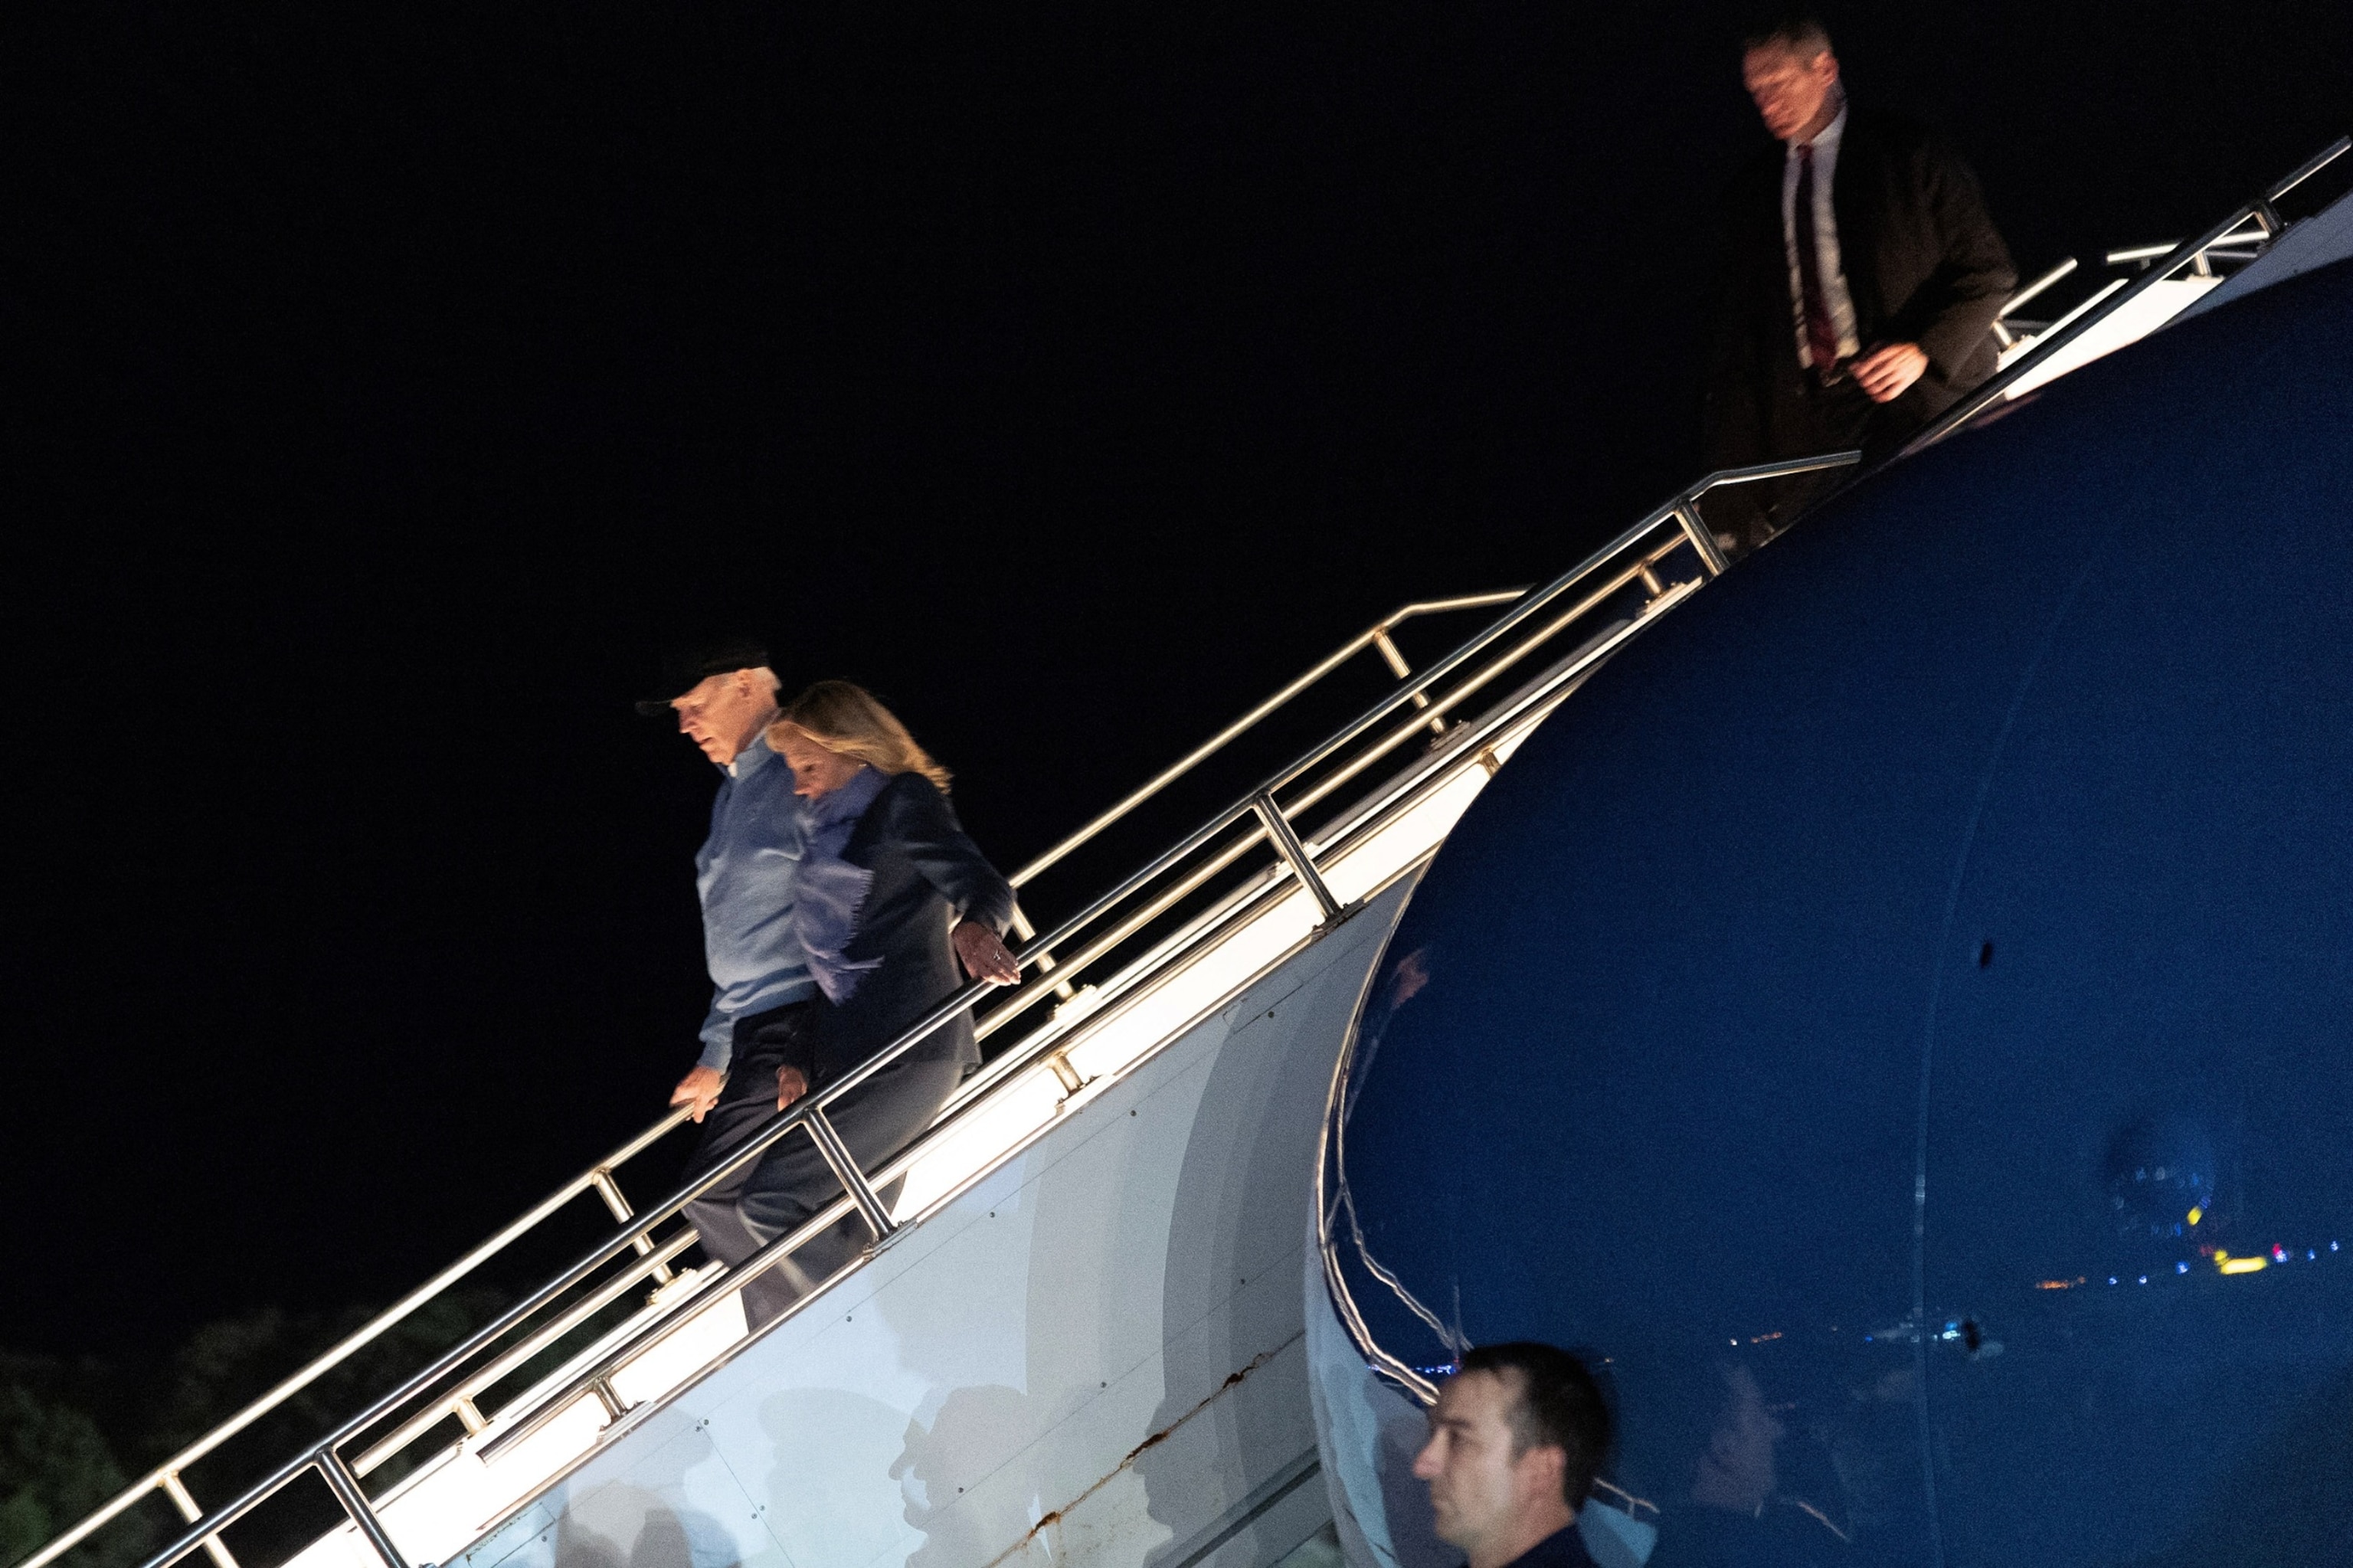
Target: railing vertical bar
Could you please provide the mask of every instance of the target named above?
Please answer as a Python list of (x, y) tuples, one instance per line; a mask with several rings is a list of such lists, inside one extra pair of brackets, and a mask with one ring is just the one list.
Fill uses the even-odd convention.
[[(203, 1513), (177, 1471), (164, 1473), (158, 1484), (187, 1523), (195, 1523), (203, 1518)], [(236, 1559), (217, 1534), (205, 1537), (202, 1544), (211, 1561), (219, 1568), (239, 1568)]]
[(1719, 577), (1728, 568), (1728, 562), (1699, 512), (1695, 501), (1686, 499), (1674, 508), (1674, 516), (1711, 577)]
[(1321, 907), (1323, 926), (1335, 923), (1343, 916), (1343, 908), (1320, 874), (1308, 850), (1269, 791), (1261, 789), (1252, 798), (1252, 807), (1267, 829), (1275, 847)]
[[(609, 1167), (601, 1167), (591, 1172), (591, 1182), (616, 1221), (625, 1223), (633, 1218), (634, 1213)], [(650, 1235), (641, 1231), (633, 1239), (634, 1249), (642, 1256), (651, 1255), (656, 1246)], [(658, 1265), (651, 1276), (659, 1284), (667, 1284), (673, 1276), (666, 1265)]]
[[(1388, 634), (1385, 626), (1375, 633), (1375, 646), (1398, 679), (1408, 680), (1412, 673), (1411, 668)], [(1433, 735), (1443, 736), (1447, 730), (1443, 716), (1433, 716), (1429, 724)], [(1420, 709), (1429, 708), (1430, 700), (1426, 693), (1417, 690), (1413, 694), (1413, 705)]]
[(358, 1481), (332, 1446), (318, 1450), (315, 1461), (326, 1484), (386, 1568), (409, 1568), (407, 1563), (384, 1527)]
[[(1035, 938), (1036, 929), (1017, 901), (1011, 917), (1011, 927), (1018, 938), (1026, 942)], [(1058, 961), (1050, 952), (1041, 949), (1029, 955), (1042, 977), (1057, 967)], [(1067, 980), (1055, 981), (1055, 992), (1064, 1001), (1071, 1000), (1075, 993)]]
[(899, 1228), (820, 1106), (811, 1106), (807, 1113), (805, 1124), (819, 1152), (873, 1231), (878, 1246), (888, 1243)]

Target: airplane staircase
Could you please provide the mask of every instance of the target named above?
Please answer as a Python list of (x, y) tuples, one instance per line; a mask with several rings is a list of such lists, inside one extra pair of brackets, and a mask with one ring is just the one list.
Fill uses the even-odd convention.
[[(309, 1567), (910, 1563), (930, 1568), (1076, 1562), (1223, 1568), (1335, 1560), (1304, 1367), (1303, 1302), (1324, 1285), (1313, 1201), (1324, 1099), (1359, 993), (1420, 868), (1516, 743), (1619, 649), (1727, 568), (1703, 503), (1717, 488), (1855, 462), (1852, 452), (1706, 476), (1546, 586), (1411, 603), (1378, 621), (1015, 875), (1023, 895), (1146, 803), (1371, 652), (1396, 682), (1386, 694), (1046, 931), (1018, 921), (1025, 985), (959, 991), (864, 1069), (796, 1105), (734, 1160), (791, 1137), (814, 1139), (845, 1188), (829, 1211), (735, 1270), (689, 1266), (681, 1206), (731, 1166), (637, 1205), (620, 1178), (681, 1126), (676, 1112), (604, 1157), (335, 1347), (24, 1562), (46, 1568), (134, 1509), (165, 1499), (183, 1526), (147, 1568), (202, 1553), (232, 1568), (249, 1521), (291, 1489), (324, 1487), (346, 1518), (291, 1559)], [(2198, 304), (2353, 248), (2353, 198), (2290, 228), (2274, 204), (2348, 146), (2343, 139), (2229, 219), (2046, 325), (2006, 320), (2003, 372), (1921, 438), (1923, 445), (1989, 414), (2071, 353), (2078, 364)], [(224, 1446), (510, 1250), (586, 1202), (610, 1214), (610, 1234), (464, 1339), (258, 1478), (221, 1477)], [(825, 1108), (943, 1018), (972, 1006), (990, 1058), (914, 1147), (880, 1170), (860, 1171), (834, 1136)], [(876, 1234), (873, 1249), (757, 1335), (746, 1335), (737, 1289), (851, 1212)], [(1500, 608), (1497, 620), (1417, 670), (1395, 635), (1417, 620)], [(200, 1506), (191, 1479), (230, 1500)]]

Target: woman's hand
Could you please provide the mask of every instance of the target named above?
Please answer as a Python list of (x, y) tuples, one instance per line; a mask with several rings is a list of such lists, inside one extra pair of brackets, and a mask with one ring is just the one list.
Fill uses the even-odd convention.
[(1018, 963), (998, 936), (986, 925), (965, 919), (953, 930), (953, 941), (964, 967), (974, 979), (1007, 986), (1018, 986), (1020, 978)]
[(796, 1101), (807, 1094), (808, 1087), (807, 1079), (800, 1069), (787, 1065), (777, 1070), (777, 1108), (781, 1111), (788, 1108)]

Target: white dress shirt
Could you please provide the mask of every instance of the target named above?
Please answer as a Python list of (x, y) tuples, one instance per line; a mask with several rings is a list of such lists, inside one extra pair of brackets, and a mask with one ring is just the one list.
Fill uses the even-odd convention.
[[(1853, 307), (1844, 274), (1832, 199), (1834, 172), (1848, 115), (1843, 104), (1831, 122), (1812, 139), (1812, 208), (1819, 281), (1843, 360), (1860, 353)], [(1800, 171), (1799, 147), (1807, 144), (1794, 142), (1786, 145), (1781, 200), (1787, 267), (1799, 365), (1813, 367), (1813, 355), (1808, 336), (1797, 246), (1795, 204)]]

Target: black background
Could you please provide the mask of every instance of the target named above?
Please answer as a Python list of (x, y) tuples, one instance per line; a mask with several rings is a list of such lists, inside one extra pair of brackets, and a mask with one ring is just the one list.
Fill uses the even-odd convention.
[[(2, 1343), (67, 1351), (153, 1340), (259, 1302), (309, 1308), (393, 1295), (647, 1120), (689, 1063), (705, 995), (690, 870), (712, 779), (684, 741), (627, 710), (665, 644), (698, 624), (767, 630), (787, 683), (838, 673), (874, 685), (958, 773), (966, 823), (1009, 868), (1398, 600), (1550, 577), (1696, 470), (1693, 375), (1714, 193), (1763, 138), (1738, 85), (1730, 7), (839, 9), (575, 6), (532, 21), (510, 8), (87, 5), (12, 16), (6, 56), (5, 640), (15, 703), (1, 847)], [(1831, 16), (1852, 90), (1943, 123), (1977, 163), (2021, 269), (2199, 229), (2347, 127), (2353, 24), (2331, 4), (1883, 6)]]

